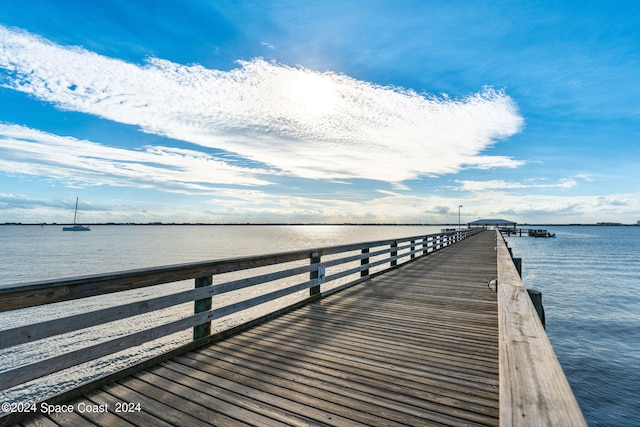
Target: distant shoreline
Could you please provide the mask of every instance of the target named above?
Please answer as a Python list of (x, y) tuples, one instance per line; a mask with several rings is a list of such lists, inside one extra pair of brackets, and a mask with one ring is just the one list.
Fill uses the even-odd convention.
[[(106, 222), (108, 223), (83, 223), (84, 225), (93, 226), (197, 226), (427, 226), (458, 227), (458, 224), (446, 223), (421, 224), (411, 223), (190, 223), (160, 222), (132, 223)], [(602, 226), (606, 227), (615, 226), (639, 226), (640, 224), (602, 223), (584, 223), (548, 224), (535, 224), (524, 223), (516, 225), (519, 227), (540, 226)], [(67, 226), (71, 223), (35, 223), (5, 222), (0, 225), (41, 226)], [(467, 224), (460, 224), (465, 227)]]

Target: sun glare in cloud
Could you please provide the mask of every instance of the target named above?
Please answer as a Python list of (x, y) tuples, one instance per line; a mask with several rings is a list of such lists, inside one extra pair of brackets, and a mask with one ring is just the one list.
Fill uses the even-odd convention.
[(513, 100), (502, 91), (487, 88), (459, 100), (417, 93), (399, 88), (385, 87), (332, 72), (320, 72), (258, 59), (238, 62), (238, 67), (229, 71), (212, 70), (199, 65), (182, 65), (152, 57), (142, 66), (98, 55), (81, 48), (60, 46), (26, 32), (0, 26), (0, 85), (50, 103), (61, 109), (90, 114), (117, 122), (138, 126), (142, 131), (219, 149), (267, 166), (269, 171), (308, 179), (368, 179), (390, 182), (400, 189), (403, 181), (431, 174), (453, 173), (465, 168), (516, 167), (523, 163), (509, 157), (482, 154), (488, 147), (520, 131), (523, 121)]
[(289, 85), (289, 89), (291, 93), (291, 98), (296, 101), (292, 103), (292, 107), (297, 111), (308, 114), (317, 115), (324, 115), (333, 112), (338, 100), (338, 95), (335, 84), (332, 81), (330, 76), (302, 70), (291, 81)]

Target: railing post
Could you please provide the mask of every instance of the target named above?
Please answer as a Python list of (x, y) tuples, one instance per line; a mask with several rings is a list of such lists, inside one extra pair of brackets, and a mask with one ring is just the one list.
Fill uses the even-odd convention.
[(428, 236), (424, 236), (422, 244), (423, 251), (423, 255), (427, 255), (428, 253), (428, 240), (429, 240)]
[(411, 240), (411, 257), (409, 258), (414, 259), (415, 257), (415, 252), (414, 254), (415, 248), (415, 240)]
[[(312, 252), (310, 255), (310, 264), (316, 264), (316, 268), (310, 271), (310, 280), (318, 279), (319, 276), (318, 267), (319, 262), (320, 264), (321, 258), (318, 252)], [(317, 285), (310, 288), (310, 297), (317, 296), (320, 294), (320, 284)]]
[[(391, 258), (397, 256), (397, 245), (398, 247), (397, 241), (394, 241), (391, 245), (391, 252), (390, 254)], [(392, 267), (397, 265), (397, 260), (391, 260), (390, 265)], [(394, 252), (394, 248), (396, 249)]]
[[(366, 258), (362, 258), (361, 261), (361, 266), (369, 264), (369, 257), (367, 256)], [(368, 268), (361, 271), (361, 277), (364, 277), (369, 275), (369, 270)], [(363, 248), (362, 250), (362, 254), (368, 254), (370, 250), (368, 249), (370, 248)]]
[[(201, 338), (211, 335), (211, 321), (203, 324), (197, 325), (193, 328), (193, 340), (195, 341)], [(211, 310), (212, 304), (212, 298), (208, 297), (194, 302), (194, 312), (195, 314)], [(212, 285), (212, 276), (207, 276), (205, 277), (200, 277), (195, 279), (195, 287), (198, 288)]]

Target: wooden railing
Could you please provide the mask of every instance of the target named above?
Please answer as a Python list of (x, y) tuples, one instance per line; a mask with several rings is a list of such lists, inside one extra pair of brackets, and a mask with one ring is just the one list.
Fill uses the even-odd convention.
[[(211, 341), (211, 321), (308, 289), (310, 294), (296, 305), (321, 297), (321, 287), (336, 280), (357, 276), (339, 287), (351, 285), (372, 276), (371, 269), (379, 266), (384, 271), (467, 238), (481, 230), (463, 230), (451, 232), (290, 252), (260, 256), (185, 264), (60, 280), (48, 281), (0, 288), (0, 312), (5, 312), (73, 300), (80, 304), (87, 298), (186, 280), (195, 280), (195, 287), (161, 296), (152, 295), (147, 299), (30, 324), (0, 331), (0, 351), (19, 345), (38, 346), (38, 341), (164, 309), (194, 301), (194, 311), (174, 320), (62, 354), (48, 355), (45, 359), (20, 365), (0, 373), (0, 392), (33, 380), (178, 332), (193, 329), (193, 344), (201, 345)], [(257, 295), (247, 292), (242, 300), (213, 308), (211, 300), (231, 291), (246, 290), (258, 285), (286, 278), (295, 278), (298, 282)], [(214, 279), (219, 275), (244, 270), (249, 272), (266, 266), (280, 266), (274, 271), (219, 283)], [(300, 274), (307, 278), (300, 281)]]
[(499, 323), (499, 362), (500, 426), (587, 426), (586, 422), (552, 347), (536, 310), (524, 286), (508, 249), (500, 232), (496, 232), (497, 236), (498, 276), (497, 290)]

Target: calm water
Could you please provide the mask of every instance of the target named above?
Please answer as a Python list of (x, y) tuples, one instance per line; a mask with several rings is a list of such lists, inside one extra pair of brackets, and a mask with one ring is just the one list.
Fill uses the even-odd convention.
[(93, 226), (89, 232), (61, 232), (62, 226), (0, 226), (0, 287), (12, 284), (149, 267), (281, 252), (359, 242), (388, 239), (440, 232), (441, 227), (427, 226), (197, 226)]
[(590, 426), (640, 426), (640, 227), (551, 227), (547, 229), (558, 234), (556, 239), (538, 239), (526, 237), (511, 237), (506, 239), (515, 256), (523, 258), (523, 280), (528, 288), (535, 288), (543, 293), (547, 333), (584, 414)]
[[(590, 426), (640, 426), (640, 293), (640, 227), (547, 227), (558, 235), (556, 239), (537, 239), (525, 237), (506, 238), (516, 256), (523, 258), (523, 279), (527, 287), (542, 290), (547, 318), (547, 333)], [(435, 233), (441, 227), (345, 226), (94, 226), (90, 232), (70, 233), (61, 231), (61, 226), (0, 226), (0, 287), (10, 284), (171, 264), (278, 252), (348, 243)], [(35, 383), (26, 388), (0, 394), (0, 400), (14, 399), (18, 396), (39, 396), (57, 391), (49, 382)], [(1, 330), (29, 321), (34, 315), (10, 316), (0, 315)], [(0, 371), (20, 364), (20, 357), (0, 353)], [(38, 349), (23, 348), (23, 352), (33, 361), (39, 359)], [(151, 344), (138, 349), (141, 355), (160, 350)], [(127, 297), (127, 301), (146, 297), (142, 291), (135, 291)], [(118, 363), (118, 358), (102, 363), (105, 370)], [(110, 297), (95, 301), (95, 308), (111, 302)], [(69, 340), (81, 345), (88, 343), (72, 335)], [(117, 336), (116, 331), (99, 331), (101, 335)], [(47, 318), (48, 313), (38, 313), (39, 319)], [(65, 312), (75, 308), (66, 305)], [(168, 288), (157, 293), (173, 291)]]
[[(0, 287), (13, 284), (158, 266), (322, 247), (348, 243), (379, 240), (435, 233), (440, 231), (439, 227), (410, 226), (406, 227), (359, 226), (94, 226), (90, 232), (62, 232), (61, 226), (0, 226)], [(45, 359), (55, 355), (77, 350), (184, 317), (193, 313), (193, 302), (115, 322), (39, 341), (35, 345), (25, 344), (0, 351), (0, 372)], [(117, 369), (122, 369), (140, 360), (166, 351), (191, 340), (191, 331), (184, 331), (123, 351), (5, 391), (0, 391), (0, 401), (25, 402), (40, 400)], [(193, 288), (193, 280), (84, 299), (81, 304), (72, 301), (0, 314), (0, 329), (6, 329), (151, 298)], [(307, 295), (308, 290), (292, 294), (277, 301), (216, 320), (212, 325), (213, 331), (219, 331), (247, 321), (285, 305), (293, 303)], [(308, 280), (308, 273), (302, 277), (295, 277), (218, 296), (212, 301), (214, 309), (234, 302)], [(238, 272), (216, 277), (218, 283), (267, 272), (279, 267), (268, 267), (260, 272)]]

